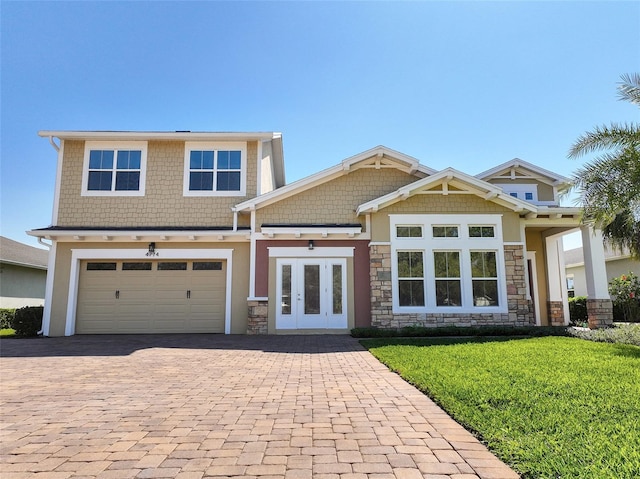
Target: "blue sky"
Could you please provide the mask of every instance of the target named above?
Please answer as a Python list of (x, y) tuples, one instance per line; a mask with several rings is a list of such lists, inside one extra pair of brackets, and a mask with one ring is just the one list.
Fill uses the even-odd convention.
[(568, 176), (583, 162), (565, 158), (571, 143), (583, 132), (608, 121), (638, 121), (637, 107), (617, 100), (616, 86), (621, 74), (640, 71), (640, 2), (49, 2), (5, 1), (1, 2), (1, 235), (34, 245), (38, 244), (23, 232), (51, 224), (56, 153), (46, 139), (37, 137), (37, 130), (123, 130), (282, 131), (288, 183), (333, 165), (347, 157), (381, 144), (415, 157), (435, 170), (450, 166), (473, 175), (516, 157)]

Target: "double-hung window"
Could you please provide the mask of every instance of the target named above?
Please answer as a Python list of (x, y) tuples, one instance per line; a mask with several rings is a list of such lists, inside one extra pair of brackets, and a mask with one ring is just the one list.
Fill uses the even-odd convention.
[(85, 147), (82, 186), (82, 196), (143, 196), (145, 191), (145, 182), (147, 147), (146, 142), (91, 142), (87, 141)]
[(217, 143), (187, 142), (185, 150), (185, 161), (184, 184), (183, 192), (185, 196), (244, 196), (246, 192), (246, 143)]

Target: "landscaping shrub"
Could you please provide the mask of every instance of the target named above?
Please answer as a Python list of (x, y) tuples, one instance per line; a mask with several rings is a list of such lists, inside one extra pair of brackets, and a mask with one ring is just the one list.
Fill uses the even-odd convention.
[(640, 321), (640, 278), (632, 272), (630, 272), (613, 279), (609, 283), (609, 292), (613, 299), (614, 309), (614, 319), (618, 321), (630, 322), (635, 321)]
[(41, 329), (42, 325), (43, 311), (44, 307), (40, 306), (35, 307), (25, 307), (16, 309), (11, 326), (16, 332), (16, 336), (28, 337), (29, 336), (36, 336)]
[(587, 309), (586, 303), (587, 297), (585, 296), (569, 297), (568, 299), (570, 316), (570, 324), (576, 326), (582, 326), (586, 327), (586, 324), (588, 320)]
[(640, 346), (640, 324), (617, 324), (613, 326), (615, 327), (592, 330), (580, 330), (569, 328), (569, 334), (582, 339), (599, 342), (616, 343), (630, 344)]
[(15, 313), (15, 309), (11, 308), (0, 308), (0, 329), (7, 329), (11, 328), (12, 321)]
[(507, 326), (494, 326), (460, 327), (452, 326), (440, 327), (408, 326), (398, 329), (384, 329), (372, 327), (364, 328), (355, 328), (351, 330), (351, 336), (358, 338), (422, 337), (442, 337), (447, 336), (460, 337), (483, 336), (564, 336), (568, 335), (566, 328), (562, 327), (550, 327), (528, 326), (521, 327)]

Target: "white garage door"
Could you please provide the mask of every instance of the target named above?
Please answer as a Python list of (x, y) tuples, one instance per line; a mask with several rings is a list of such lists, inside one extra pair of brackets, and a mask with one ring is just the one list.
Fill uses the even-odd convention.
[(118, 260), (90, 260), (81, 262), (76, 319), (76, 334), (118, 333), (224, 333), (225, 320), (226, 262), (219, 260), (152, 261)]

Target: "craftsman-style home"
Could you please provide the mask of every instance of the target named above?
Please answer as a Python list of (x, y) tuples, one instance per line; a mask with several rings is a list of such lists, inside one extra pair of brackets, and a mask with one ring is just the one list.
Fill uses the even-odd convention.
[(398, 328), (403, 326), (562, 325), (568, 322), (567, 294), (562, 251), (562, 235), (582, 229), (590, 320), (594, 327), (611, 321), (611, 302), (608, 296), (601, 234), (580, 224), (580, 209), (559, 206), (558, 194), (567, 182), (566, 178), (516, 158), (474, 176), (449, 167), (439, 172), (404, 154), (382, 146), (360, 153), (308, 177), (286, 185), (282, 138), (279, 133), (41, 131), (57, 151), (57, 172), (52, 225), (28, 232), (50, 247), (43, 333), (50, 336), (104, 333), (175, 333), (192, 332), (238, 334), (345, 332), (354, 327)]

